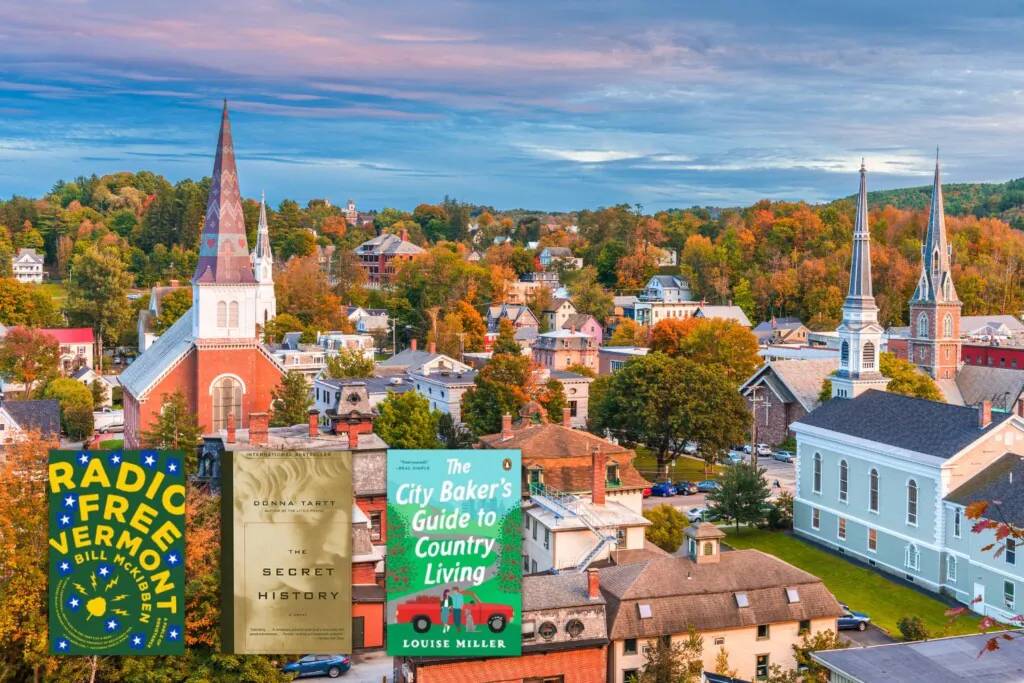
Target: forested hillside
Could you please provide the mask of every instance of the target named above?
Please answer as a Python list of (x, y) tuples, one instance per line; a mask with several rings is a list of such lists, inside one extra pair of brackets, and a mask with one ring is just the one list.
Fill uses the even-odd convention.
[[(986, 217), (998, 218), (1018, 229), (1024, 230), (1024, 178), (1001, 183), (972, 183), (943, 185), (943, 193), (947, 215)], [(869, 192), (869, 203), (872, 208), (879, 208), (890, 205), (900, 209), (918, 210), (925, 209), (930, 205), (932, 186), (928, 186)]]

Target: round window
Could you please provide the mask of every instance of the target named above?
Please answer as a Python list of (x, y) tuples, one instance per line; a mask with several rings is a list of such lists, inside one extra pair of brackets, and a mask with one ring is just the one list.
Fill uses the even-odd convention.
[(582, 635), (584, 628), (583, 623), (578, 619), (570, 619), (566, 625), (566, 631), (570, 638), (575, 639)]
[(550, 640), (557, 634), (557, 628), (553, 622), (544, 622), (539, 626), (538, 632), (541, 637), (546, 640)]

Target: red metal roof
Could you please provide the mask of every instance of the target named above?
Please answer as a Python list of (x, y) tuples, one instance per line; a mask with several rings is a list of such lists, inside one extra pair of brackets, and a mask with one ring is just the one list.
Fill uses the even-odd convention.
[(69, 329), (40, 329), (39, 331), (50, 335), (57, 339), (58, 342), (64, 344), (92, 344), (95, 340), (92, 328), (71, 328)]

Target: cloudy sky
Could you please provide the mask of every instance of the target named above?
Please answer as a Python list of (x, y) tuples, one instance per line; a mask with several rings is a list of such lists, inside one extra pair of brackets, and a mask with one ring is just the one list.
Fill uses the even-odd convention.
[(854, 4), (811, 0), (628, 0), (246, 0), (182, 0), (146, 4), (124, 0), (0, 0), (0, 196), (42, 194), (60, 177), (148, 168), (173, 180), (210, 174), (222, 97), (229, 99), (243, 193), (255, 197), (265, 188), (268, 199), (353, 198), (363, 208), (394, 206), (408, 209), (449, 194), (478, 204), (558, 210), (639, 202), (651, 210), (676, 206), (747, 204), (760, 198), (826, 200), (855, 192), (860, 156), (866, 156), (873, 188), (927, 184), (936, 144), (941, 146), (946, 181), (1004, 181), (1024, 174), (1024, 0), (860, 0)]

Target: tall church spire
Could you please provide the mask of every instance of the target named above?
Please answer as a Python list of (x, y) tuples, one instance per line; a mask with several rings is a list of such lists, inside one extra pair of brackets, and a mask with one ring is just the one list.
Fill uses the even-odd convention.
[(252, 262), (256, 279), (262, 281), (261, 273), (258, 268), (261, 263), (265, 263), (268, 266), (272, 265), (272, 256), (266, 212), (265, 194), (261, 193), (261, 200), (257, 234), (255, 246), (252, 253)]
[(265, 196), (261, 194), (260, 212), (255, 246), (251, 255), (252, 271), (258, 284), (255, 300), (255, 312), (257, 325), (263, 327), (276, 316), (276, 299), (273, 281), (273, 262), (266, 211)]
[(240, 284), (255, 282), (249, 257), (233, 144), (226, 100), (225, 100), (220, 130), (198, 260), (193, 282), (197, 284), (221, 283)]
[(833, 398), (853, 398), (870, 389), (885, 390), (888, 381), (878, 370), (882, 329), (877, 320), (877, 307), (872, 293), (870, 239), (866, 176), (866, 170), (863, 160), (860, 170), (860, 184), (853, 238), (853, 246), (848, 294), (843, 307), (843, 319), (837, 331), (840, 339), (840, 367), (831, 378)]
[(941, 180), (941, 172), (937, 148), (932, 198), (926, 235), (922, 247), (922, 267), (918, 285), (913, 297), (913, 301), (930, 302), (943, 302), (954, 303), (959, 302), (951, 277), (951, 248), (947, 241)]

